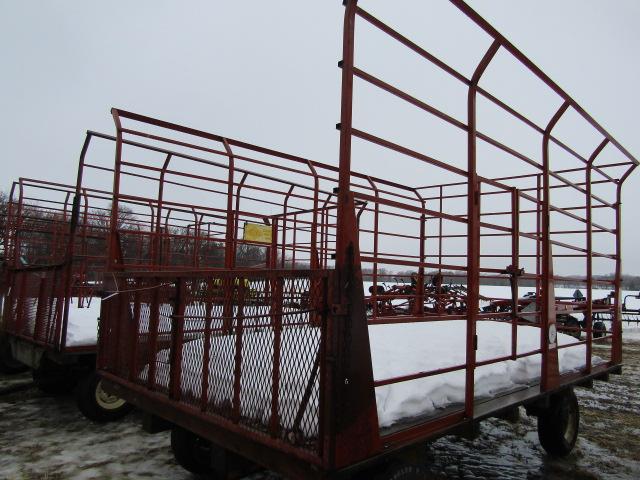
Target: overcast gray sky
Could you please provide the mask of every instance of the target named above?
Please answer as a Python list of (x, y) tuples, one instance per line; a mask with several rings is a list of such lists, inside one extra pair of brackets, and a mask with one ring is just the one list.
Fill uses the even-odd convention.
[[(333, 126), (339, 120), (340, 72), (335, 63), (340, 59), (343, 9), (339, 0), (213, 1), (34, 1), (0, 0), (0, 98), (3, 177), (0, 188), (8, 189), (13, 178), (27, 176), (71, 183), (84, 133), (86, 129), (114, 132), (109, 109), (115, 106), (327, 162), (337, 163), (338, 135)], [(640, 156), (638, 126), (640, 71), (638, 56), (640, 49), (640, 3), (636, 0), (469, 0), (471, 5), (580, 103), (597, 120), (636, 156)], [(627, 181), (624, 197), (623, 237), (624, 273), (640, 274), (640, 227), (637, 213), (640, 202), (640, 173)], [(396, 9), (395, 15), (406, 18), (416, 30), (432, 28), (424, 17)], [(404, 2), (361, 1), (363, 6), (384, 10)], [(439, 13), (444, 0), (423, 1), (427, 12)], [(442, 22), (436, 26), (446, 31), (447, 24)]]

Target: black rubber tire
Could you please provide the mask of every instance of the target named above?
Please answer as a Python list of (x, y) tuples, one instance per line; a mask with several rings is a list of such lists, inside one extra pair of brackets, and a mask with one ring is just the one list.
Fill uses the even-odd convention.
[(577, 318), (570, 315), (566, 315), (564, 325), (571, 328), (575, 328), (578, 330), (573, 330), (565, 332), (565, 333), (578, 339), (580, 339), (581, 333), (580, 327), (580, 323)]
[(95, 422), (104, 423), (118, 420), (124, 417), (133, 409), (132, 405), (104, 392), (101, 387), (101, 377), (95, 372), (91, 372), (81, 379), (77, 386), (75, 393), (77, 406), (83, 415), (90, 420)]
[(51, 395), (60, 395), (72, 392), (77, 384), (78, 380), (75, 372), (69, 367), (58, 364), (44, 357), (43, 357), (38, 368), (32, 371), (32, 377), (37, 388), (44, 393)]
[(373, 478), (375, 480), (386, 480), (390, 479), (397, 480), (426, 480), (430, 477), (427, 474), (426, 468), (418, 465), (399, 463), (395, 463), (389, 466), (383, 471), (378, 472)]
[(0, 373), (11, 375), (21, 373), (28, 371), (29, 367), (25, 365), (14, 359), (12, 354), (11, 347), (8, 341), (4, 340), (0, 340)]
[(178, 426), (173, 426), (171, 433), (171, 448), (177, 463), (189, 472), (199, 475), (213, 475), (212, 460), (212, 446), (210, 442), (183, 428)]
[(577, 399), (572, 389), (551, 396), (550, 403), (548, 408), (540, 411), (538, 417), (538, 435), (541, 445), (550, 456), (559, 457), (563, 457), (569, 454), (573, 449), (576, 443), (579, 431), (579, 407)]
[(597, 321), (593, 323), (593, 338), (600, 338), (606, 335), (606, 326), (604, 322), (600, 321)]

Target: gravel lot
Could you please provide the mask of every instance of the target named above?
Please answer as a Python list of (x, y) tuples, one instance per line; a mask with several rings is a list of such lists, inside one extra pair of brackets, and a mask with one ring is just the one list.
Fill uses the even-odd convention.
[[(624, 375), (611, 377), (610, 383), (597, 382), (593, 390), (577, 389), (581, 410), (581, 432), (577, 447), (569, 457), (561, 461), (548, 459), (538, 444), (534, 418), (523, 417), (520, 423), (513, 425), (500, 420), (490, 420), (483, 423), (480, 436), (473, 440), (448, 437), (417, 449), (410, 460), (429, 479), (490, 479), (494, 478), (527, 479), (635, 479), (640, 478), (640, 340), (625, 342)], [(187, 479), (194, 478), (176, 465), (170, 452), (168, 431), (151, 436), (140, 429), (141, 415), (135, 412), (121, 422), (105, 425), (96, 425), (84, 419), (77, 410), (72, 397), (53, 397), (42, 394), (30, 384), (29, 375), (0, 378), (0, 436), (0, 479), (144, 479)], [(252, 479), (279, 478), (268, 473), (253, 475)]]

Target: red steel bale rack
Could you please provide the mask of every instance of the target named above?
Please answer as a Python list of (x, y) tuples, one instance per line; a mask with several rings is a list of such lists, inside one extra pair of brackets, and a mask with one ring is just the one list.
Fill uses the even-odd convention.
[[(435, 438), (523, 404), (535, 412), (566, 391), (621, 369), (621, 187), (639, 162), (534, 64), (461, 0), (450, 1), (488, 40), (488, 47), (469, 76), (459, 71), (352, 1), (345, 2), (339, 166), (326, 164), (125, 111), (112, 109), (117, 132), (108, 262), (108, 298), (103, 301), (97, 368), (114, 392), (147, 411), (221, 447), (293, 478), (322, 478), (344, 472), (416, 442)], [(380, 325), (405, 325), (465, 321), (465, 361), (461, 364), (384, 378), (374, 378), (369, 330)], [(365, 26), (440, 72), (462, 89), (467, 118), (457, 118), (355, 64), (356, 27)], [(463, 139), (464, 159), (457, 164), (358, 127), (353, 120), (358, 98), (353, 92), (364, 85), (459, 133)], [(381, 428), (377, 414), (376, 388), (462, 371), (465, 377), (464, 401), (435, 413)], [(480, 84), (498, 55), (506, 55), (554, 96), (558, 105), (543, 122), (526, 115)], [(542, 357), (538, 382), (488, 399), (476, 396), (474, 374), (485, 366), (535, 356)], [(538, 139), (534, 154), (486, 134), (476, 111), (483, 101)], [(510, 354), (496, 358), (476, 359), (477, 327), (482, 322), (505, 322), (511, 327)], [(125, 238), (140, 234), (118, 223), (117, 214), (124, 207), (134, 215), (150, 215), (152, 226), (145, 234), (145, 252), (132, 261), (124, 254)], [(395, 172), (374, 176), (354, 167), (369, 164), (372, 151), (411, 163), (416, 184), (410, 185)], [(557, 127), (570, 116), (598, 138), (586, 155), (555, 132)], [(491, 179), (479, 166), (488, 146), (495, 157), (520, 165), (522, 170)], [(499, 279), (512, 287), (501, 310), (480, 292), (481, 279)], [(560, 372), (558, 350), (584, 345), (584, 366), (576, 371)], [(554, 298), (556, 282), (581, 283), (586, 289), (586, 302)], [(538, 326), (540, 343), (530, 352), (516, 349), (519, 325)], [(399, 268), (414, 271), (414, 288), (377, 288)], [(597, 280), (592, 277), (596, 260), (615, 272), (613, 280)], [(536, 296), (525, 314), (517, 289), (528, 284)], [(584, 326), (576, 327), (559, 320), (573, 310), (584, 314)], [(563, 276), (553, 272), (566, 264), (579, 265), (585, 275)], [(595, 331), (593, 317), (605, 313), (611, 320), (606, 332)], [(597, 285), (614, 291), (606, 303), (593, 297)], [(559, 345), (556, 332), (578, 333), (574, 343)], [(458, 278), (465, 288), (443, 289), (442, 277)], [(421, 179), (431, 177), (443, 180), (428, 186)], [(603, 361), (592, 362), (594, 347)], [(262, 238), (249, 233), (254, 228), (262, 231)], [(372, 283), (366, 294), (364, 280)]]

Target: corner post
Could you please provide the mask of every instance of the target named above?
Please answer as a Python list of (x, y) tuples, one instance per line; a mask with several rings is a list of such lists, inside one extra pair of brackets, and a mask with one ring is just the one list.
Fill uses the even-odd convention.
[(468, 96), (468, 161), (467, 200), (467, 309), (466, 344), (465, 399), (464, 409), (466, 418), (473, 418), (474, 402), (474, 384), (477, 340), (476, 339), (476, 325), (479, 309), (480, 245), (480, 189), (476, 158), (476, 98), (478, 86), (481, 77), (500, 47), (500, 42), (494, 40), (475, 70), (469, 85)]

